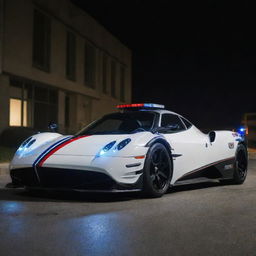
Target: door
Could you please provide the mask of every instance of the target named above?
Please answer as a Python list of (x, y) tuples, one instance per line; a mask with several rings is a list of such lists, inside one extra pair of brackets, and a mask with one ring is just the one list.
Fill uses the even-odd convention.
[(181, 120), (178, 115), (172, 114), (162, 114), (161, 121), (161, 126), (167, 128), (165, 132), (162, 134), (170, 144), (172, 148), (173, 159), (174, 169), (173, 175), (172, 182), (173, 183), (184, 175), (190, 172), (207, 165), (208, 161), (208, 157), (209, 141), (208, 136), (199, 131), (196, 127), (192, 125), (187, 128)]

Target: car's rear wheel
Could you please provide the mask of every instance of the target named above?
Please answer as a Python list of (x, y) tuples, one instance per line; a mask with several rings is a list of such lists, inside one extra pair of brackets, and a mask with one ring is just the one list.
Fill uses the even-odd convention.
[(160, 143), (154, 143), (150, 148), (147, 154), (144, 167), (144, 171), (143, 190), (145, 195), (152, 197), (160, 197), (165, 194), (169, 187), (172, 174), (172, 162), (170, 158), (169, 153), (165, 146)]
[(248, 159), (248, 155), (246, 147), (242, 144), (239, 144), (237, 148), (235, 159), (234, 168), (233, 178), (229, 180), (222, 180), (221, 183), (224, 184), (243, 184), (245, 180), (247, 175)]
[(235, 184), (240, 184), (244, 183), (245, 180), (247, 175), (248, 159), (247, 151), (246, 147), (242, 144), (239, 144), (236, 153), (236, 157), (234, 169), (234, 175), (232, 181)]

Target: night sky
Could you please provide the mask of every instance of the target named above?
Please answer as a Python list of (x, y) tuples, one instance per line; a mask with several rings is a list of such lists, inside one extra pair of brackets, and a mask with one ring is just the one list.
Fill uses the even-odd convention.
[(255, 9), (245, 1), (146, 1), (139, 0), (135, 1), (99, 0), (90, 1), (74, 0), (74, 2), (95, 18), (107, 29), (132, 50), (133, 54), (133, 102), (152, 102), (165, 104), (167, 108), (183, 115), (189, 119), (200, 128), (212, 129), (231, 128), (238, 126), (244, 112), (256, 112), (256, 74), (255, 70), (256, 62), (256, 28)]

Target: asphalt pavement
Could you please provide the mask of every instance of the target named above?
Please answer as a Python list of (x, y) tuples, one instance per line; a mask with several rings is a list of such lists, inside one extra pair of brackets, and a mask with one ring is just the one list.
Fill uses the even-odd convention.
[(25, 255), (41, 256), (50, 255), (58, 256), (73, 255), (89, 256), (97, 255), (186, 255), (256, 255), (256, 160), (250, 160), (250, 167), (246, 182), (242, 185), (221, 185), (217, 182), (205, 183), (193, 185), (180, 186), (172, 189), (164, 197), (156, 199), (146, 199), (137, 194), (97, 194), (42, 192), (30, 194), (22, 189), (7, 189), (3, 187), (10, 181), (8, 175), (0, 175), (0, 256)]

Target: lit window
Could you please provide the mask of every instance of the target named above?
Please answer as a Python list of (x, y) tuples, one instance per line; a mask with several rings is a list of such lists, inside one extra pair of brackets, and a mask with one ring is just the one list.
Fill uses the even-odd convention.
[(27, 119), (28, 120), (27, 114), (28, 110), (27, 112), (28, 106), (27, 102), (25, 99), (23, 102), (23, 126), (27, 127), (28, 125)]
[[(12, 98), (10, 99), (9, 124), (11, 126), (23, 126), (27, 126), (27, 101), (23, 101), (23, 112), (22, 109), (22, 100), (18, 99), (14, 99)], [(22, 121), (23, 119), (23, 125), (22, 125)], [(22, 114), (23, 114), (23, 118), (22, 119)]]

